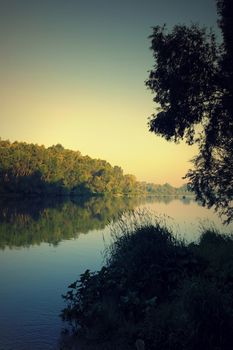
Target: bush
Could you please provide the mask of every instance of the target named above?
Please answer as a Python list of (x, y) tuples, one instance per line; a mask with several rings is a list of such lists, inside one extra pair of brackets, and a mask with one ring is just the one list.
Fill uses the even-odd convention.
[(221, 235), (215, 231), (207, 230), (201, 237), (198, 243), (187, 244), (174, 236), (161, 218), (153, 218), (148, 213), (133, 212), (122, 217), (112, 229), (113, 241), (106, 251), (106, 266), (96, 273), (92, 273), (88, 270), (81, 276), (80, 280), (70, 285), (70, 289), (64, 297), (68, 305), (62, 312), (63, 319), (70, 322), (73, 326), (74, 331), (90, 341), (99, 342), (101, 350), (104, 341), (116, 344), (117, 339), (123, 341), (125, 347), (135, 349), (135, 341), (141, 339), (146, 349), (154, 349), (191, 350), (203, 348), (213, 350), (228, 349), (233, 342), (232, 330), (233, 326), (233, 240), (231, 236)]

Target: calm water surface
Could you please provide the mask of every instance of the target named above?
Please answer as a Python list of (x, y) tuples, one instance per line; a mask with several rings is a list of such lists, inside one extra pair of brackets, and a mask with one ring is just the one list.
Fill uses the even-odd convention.
[(197, 239), (200, 232), (200, 222), (209, 225), (211, 221), (219, 228), (226, 232), (232, 231), (233, 227), (222, 228), (220, 221), (212, 211), (203, 208), (190, 198), (178, 199), (166, 197), (166, 198), (141, 199), (137, 198), (93, 198), (86, 201), (77, 200), (60, 202), (52, 200), (46, 202), (37, 200), (11, 202), (7, 201), (0, 203), (0, 275), (1, 279), (0, 290), (0, 350), (38, 350), (59, 349), (59, 338), (61, 330), (64, 326), (59, 318), (59, 314), (64, 305), (61, 295), (65, 293), (68, 285), (79, 277), (79, 274), (87, 269), (98, 270), (103, 263), (104, 237), (107, 242), (110, 236), (108, 223), (117, 219), (118, 215), (125, 210), (139, 207), (148, 208), (159, 214), (164, 214), (170, 217), (169, 222), (177, 233), (183, 236), (189, 241)]

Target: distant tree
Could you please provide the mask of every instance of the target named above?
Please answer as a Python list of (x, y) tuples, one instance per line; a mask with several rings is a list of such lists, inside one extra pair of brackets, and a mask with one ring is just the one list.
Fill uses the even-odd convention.
[(123, 170), (117, 166), (112, 167), (107, 161), (99, 159), (93, 159), (88, 156), (82, 156), (80, 152), (68, 150), (59, 144), (46, 148), (42, 146), (20, 142), (11, 143), (0, 139), (0, 194), (7, 194), (5, 193), (28, 195), (73, 195), (112, 194), (133, 193), (137, 192), (137, 182), (133, 175), (124, 175)]
[(221, 44), (217, 43), (215, 36), (212, 32), (194, 25), (189, 27), (182, 25), (175, 26), (171, 33), (167, 32), (166, 26), (153, 28), (151, 47), (155, 61), (155, 64), (145, 85), (155, 93), (154, 101), (160, 105), (157, 111), (149, 120), (149, 131), (164, 137), (168, 140), (177, 142), (183, 139), (190, 145), (196, 143), (199, 148), (199, 153), (193, 161), (194, 169), (189, 171), (186, 175), (189, 185), (203, 205), (215, 208), (222, 215), (226, 215), (226, 222), (230, 222), (233, 218), (233, 209), (232, 205), (233, 195), (233, 68), (233, 52), (232, 48), (233, 36), (233, 0), (217, 0), (217, 6), (219, 17), (219, 25), (221, 29), (223, 39)]

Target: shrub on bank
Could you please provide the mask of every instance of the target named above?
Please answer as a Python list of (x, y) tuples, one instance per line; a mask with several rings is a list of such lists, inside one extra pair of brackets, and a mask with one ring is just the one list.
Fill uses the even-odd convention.
[(131, 216), (127, 215), (114, 226), (113, 233), (113, 241), (106, 253), (106, 265), (100, 271), (93, 273), (88, 270), (81, 275), (80, 279), (69, 286), (69, 290), (64, 297), (68, 305), (62, 312), (63, 319), (71, 324), (75, 332), (90, 344), (94, 344), (95, 349), (104, 349), (103, 344), (115, 344), (121, 342), (120, 348), (136, 349), (140, 341), (143, 349), (177, 350), (192, 350), (196, 349), (215, 350), (227, 350), (232, 348), (233, 340), (233, 242), (232, 236), (221, 235), (213, 230), (206, 230), (197, 243), (186, 244), (182, 240), (175, 237), (165, 223), (158, 220), (153, 220), (147, 215), (132, 212)]

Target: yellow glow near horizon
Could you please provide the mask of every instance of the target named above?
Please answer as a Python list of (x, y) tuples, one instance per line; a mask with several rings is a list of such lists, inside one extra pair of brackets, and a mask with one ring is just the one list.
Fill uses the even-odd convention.
[(147, 126), (147, 117), (151, 115), (155, 109), (151, 94), (146, 89), (144, 83), (153, 64), (152, 54), (149, 50), (150, 42), (147, 38), (151, 33), (151, 26), (167, 23), (169, 28), (178, 23), (198, 22), (202, 25), (213, 26), (216, 22), (216, 9), (213, 0), (190, 2), (179, 0), (173, 5), (170, 0), (149, 0), (145, 2), (135, 0), (133, 12), (131, 0), (112, 2), (105, 0), (101, 1), (101, 7), (98, 2), (64, 1), (53, 0), (44, 2), (22, 0), (13, 7), (10, 1), (3, 4), (0, 15), (0, 42), (1, 46), (0, 83), (0, 138), (14, 140), (49, 145), (60, 143), (66, 148), (78, 150), (84, 155), (104, 159), (113, 165), (120, 165), (126, 173), (134, 174), (138, 180), (159, 183), (169, 182), (177, 187), (185, 182), (182, 178), (191, 166), (189, 161), (196, 153), (196, 148), (188, 146), (183, 143), (176, 145), (149, 133)]
[(176, 145), (154, 135), (148, 132), (146, 122), (146, 116), (150, 115), (153, 108), (150, 94), (146, 92), (140, 97), (132, 94), (124, 95), (115, 95), (109, 94), (105, 89), (105, 96), (102, 90), (93, 94), (83, 89), (56, 86), (55, 84), (44, 86), (33, 84), (23, 81), (12, 80), (10, 85), (5, 84), (1, 92), (2, 99), (1, 112), (1, 135), (3, 139), (8, 138), (12, 141), (16, 140), (48, 145), (60, 143), (65, 147), (75, 150), (80, 150), (83, 155), (87, 154), (92, 157), (108, 160), (113, 165), (118, 165), (122, 167), (125, 173), (133, 173), (138, 180), (159, 183), (169, 182), (177, 187), (185, 182), (182, 178), (190, 166), (189, 161), (195, 153), (195, 149), (184, 144)]

